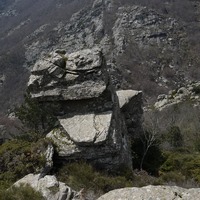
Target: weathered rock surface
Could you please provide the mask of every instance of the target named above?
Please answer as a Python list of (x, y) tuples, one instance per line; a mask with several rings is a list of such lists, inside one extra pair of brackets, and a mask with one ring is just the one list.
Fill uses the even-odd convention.
[(137, 135), (141, 129), (142, 107), (142, 93), (139, 91), (129, 90), (125, 91), (121, 90), (116, 92), (112, 83), (102, 51), (97, 47), (92, 49), (87, 49), (72, 53), (67, 55), (65, 50), (58, 50), (39, 61), (33, 67), (28, 86), (32, 97), (36, 99), (40, 102), (46, 102), (59, 105), (59, 109), (57, 112), (57, 122), (54, 129), (48, 133), (46, 137), (51, 139), (56, 145), (59, 158), (63, 160), (85, 159), (96, 165), (101, 165), (107, 169), (117, 168), (123, 164), (131, 169), (132, 163), (130, 148), (130, 139)]
[(200, 189), (198, 188), (186, 189), (174, 186), (150, 186), (152, 185), (140, 188), (125, 188), (111, 191), (97, 199), (100, 200), (195, 200), (199, 199), (200, 193)]
[(190, 101), (192, 106), (199, 106), (200, 102), (200, 82), (196, 82), (194, 83), (189, 84), (185, 87), (183, 87), (176, 89), (178, 90), (170, 90), (168, 94), (162, 94), (158, 96), (157, 101), (154, 105), (155, 108), (161, 111), (162, 110), (170, 106), (181, 103), (186, 101)]
[(126, 125), (130, 139), (132, 139), (140, 134), (142, 130), (142, 117), (143, 113), (142, 104), (142, 91), (128, 90), (117, 90), (116, 93), (119, 101), (119, 105), (122, 113), (124, 116)]
[(68, 55), (60, 53), (60, 51), (57, 51), (48, 55), (48, 57), (38, 61), (34, 66), (31, 72), (32, 72), (28, 85), (31, 91), (32, 98), (38, 98), (42, 101), (70, 100), (75, 100), (93, 98), (98, 97), (105, 91), (107, 84), (107, 79), (104, 72), (105, 65), (104, 63), (102, 54), (100, 49), (96, 48), (91, 49), (87, 49), (73, 53)]
[(110, 123), (111, 125), (112, 112), (106, 112), (108, 113), (94, 114), (94, 113), (83, 115), (76, 115), (72, 117), (68, 118), (69, 117), (64, 117), (63, 119), (59, 119), (59, 121), (62, 127), (66, 130), (73, 142), (81, 144), (82, 143), (98, 143), (103, 142), (107, 139), (109, 131)]
[(58, 181), (57, 180), (55, 176), (52, 176), (48, 175), (41, 178), (40, 179), (40, 174), (35, 174), (37, 175), (32, 174), (28, 174), (28, 175), (16, 182), (16, 183), (13, 185), (18, 187), (22, 185), (28, 185), (32, 187), (35, 190), (41, 193), (44, 198), (48, 200), (62, 200), (73, 199), (74, 194), (75, 196), (75, 191), (74, 191), (69, 187), (65, 185), (66, 184)]
[(44, 154), (46, 161), (45, 165), (40, 174), (40, 178), (43, 177), (49, 173), (53, 166), (53, 162), (54, 148), (52, 144), (48, 144), (46, 151)]
[[(109, 62), (113, 64), (113, 75), (117, 82), (116, 86), (131, 85), (130, 81), (122, 76), (122, 74), (127, 74), (127, 70), (123, 63), (115, 62), (130, 46), (137, 47), (142, 57), (145, 57), (145, 53), (147, 49), (153, 47), (152, 50), (158, 48), (161, 54), (174, 55), (175, 53), (179, 53), (180, 44), (182, 43), (181, 39), (183, 38), (181, 26), (175, 19), (168, 17), (146, 7), (131, 4), (116, 6), (115, 0), (96, 0), (92, 2), (91, 9), (84, 8), (78, 12), (73, 14), (68, 23), (64, 22), (60, 23), (54, 28), (55, 32), (56, 43), (49, 38), (44, 38), (38, 42), (30, 42), (26, 47), (26, 58), (29, 64), (33, 62), (39, 58), (39, 55), (47, 53), (52, 50), (52, 43), (54, 49), (62, 47), (69, 53), (87, 48), (92, 48), (96, 45), (101, 47)], [(173, 55), (168, 66), (165, 66), (164, 61), (157, 56), (154, 58), (150, 57), (150, 60), (141, 60), (148, 66), (145, 70), (150, 70), (154, 69), (155, 73), (154, 74), (156, 82), (160, 87), (165, 87), (170, 85), (168, 79), (163, 74), (163, 67), (170, 68), (177, 80), (180, 80), (180, 72), (178, 67), (176, 67), (176, 61)], [(110, 18), (110, 22), (107, 22), (107, 16), (114, 16)], [(169, 66), (174, 66), (173, 70)]]

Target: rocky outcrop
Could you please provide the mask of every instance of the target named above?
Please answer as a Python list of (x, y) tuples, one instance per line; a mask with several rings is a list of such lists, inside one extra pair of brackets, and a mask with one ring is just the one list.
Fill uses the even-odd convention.
[(128, 132), (129, 137), (130, 135), (130, 139), (134, 139), (132, 138), (137, 137), (141, 134), (142, 128), (142, 119), (143, 111), (142, 107), (143, 105), (141, 100), (142, 98), (142, 93), (141, 91), (129, 90), (119, 90), (117, 91), (116, 91), (118, 98), (119, 102), (119, 106), (124, 116), (126, 125)]
[(28, 185), (34, 189), (35, 190), (41, 193), (44, 198), (48, 200), (66, 200), (73, 199), (76, 193), (69, 187), (62, 182), (57, 181), (56, 177), (54, 176), (47, 175), (42, 178), (40, 178), (40, 174), (35, 174), (37, 175), (32, 174), (28, 174), (28, 175), (16, 182), (13, 186), (19, 187), (24, 185)]
[[(31, 63), (38, 59), (41, 53), (46, 54), (52, 50), (52, 43), (54, 49), (62, 47), (69, 53), (87, 48), (92, 48), (96, 45), (101, 47), (107, 59), (112, 65), (113, 76), (118, 84), (115, 85), (125, 88), (123, 87), (132, 86), (134, 81), (131, 81), (125, 78), (121, 75), (129, 75), (130, 69), (134, 70), (132, 66), (126, 67), (125, 63), (116, 62), (116, 60), (120, 59), (123, 53), (132, 46), (133, 48), (131, 53), (136, 60), (141, 60), (141, 63), (148, 67), (144, 70), (148, 71), (153, 69), (155, 82), (161, 87), (165, 87), (170, 85), (168, 79), (163, 74), (163, 68), (170, 69), (178, 81), (180, 73), (178, 66), (176, 68), (176, 61), (174, 58), (174, 53), (179, 54), (179, 46), (183, 41), (180, 42), (183, 36), (183, 30), (179, 23), (174, 19), (161, 14), (151, 9), (131, 3), (126, 5), (116, 6), (115, 0), (94, 0), (90, 9), (84, 8), (78, 12), (73, 14), (69, 21), (60, 23), (54, 29), (54, 40), (56, 37), (56, 43), (49, 38), (44, 37), (37, 42), (33, 41), (26, 45), (26, 55), (27, 63)], [(147, 57), (146, 55), (149, 48), (150, 48), (150, 52), (158, 51), (161, 55), (161, 59), (156, 55)], [(166, 65), (162, 55), (166, 54), (171, 57), (169, 65)], [(106, 18), (108, 16), (110, 23)], [(173, 69), (169, 68), (174, 65)]]
[[(20, 7), (24, 4), (32, 9), (27, 10), (32, 13), (22, 12), (23, 17), (17, 22), (10, 24), (10, 20), (15, 17), (4, 18), (5, 27), (2, 24), (2, 40), (0, 41), (2, 45), (2, 63), (6, 66), (4, 59), (5, 53), (5, 49), (12, 50), (13, 54), (9, 53), (8, 59), (16, 60), (15, 53), (18, 57), (17, 62), (12, 62), (13, 66), (8, 63), (8, 69), (14, 69), (22, 76), (15, 76), (12, 70), (6, 70), (2, 67), (2, 72), (7, 78), (3, 85), (2, 100), (2, 104), (9, 102), (14, 103), (19, 102), (22, 93), (20, 89), (24, 87), (26, 77), (21, 74), (25, 73), (20, 67), (24, 64), (28, 72), (33, 63), (37, 60), (48, 54), (54, 49), (64, 48), (68, 55), (81, 49), (92, 48), (96, 45), (102, 48), (107, 60), (112, 67), (110, 69), (116, 82), (115, 86), (122, 89), (133, 88), (143, 88), (148, 91), (152, 84), (145, 84), (149, 81), (159, 88), (156, 88), (151, 92), (145, 92), (149, 95), (154, 96), (157, 90), (168, 87), (172, 89), (172, 85), (180, 83), (180, 74), (188, 68), (177, 62), (177, 58), (181, 58), (180, 50), (184, 44), (184, 39), (186, 36), (183, 29), (178, 21), (169, 16), (161, 14), (157, 11), (151, 9), (140, 5), (135, 5), (133, 1), (97, 0), (86, 2), (82, 1), (80, 2), (76, 1), (72, 3), (61, 1), (54, 3), (47, 1), (45, 5), (42, 0), (27, 3), (24, 0), (20, 1), (16, 1), (15, 6), (10, 10), (16, 10), (16, 14), (22, 11), (27, 11), (26, 7)], [(49, 72), (52, 76), (59, 72), (59, 77), (62, 76), (62, 70), (53, 67)], [(21, 38), (19, 46), (14, 49), (12, 41), (18, 41), (18, 34)], [(17, 81), (18, 92), (12, 87), (7, 87)], [(63, 89), (52, 91), (56, 94), (61, 94)], [(78, 74), (70, 74), (70, 79), (75, 79)], [(44, 14), (46, 11), (50, 16), (54, 16), (52, 21), (48, 21), (53, 17), (48, 17)], [(31, 79), (40, 82), (39, 78), (37, 75)], [(142, 79), (139, 75), (141, 71), (146, 76)], [(44, 95), (48, 96), (50, 87), (46, 90)], [(69, 87), (68, 90), (75, 90)], [(172, 77), (173, 81), (168, 77)], [(50, 83), (49, 87), (54, 83)], [(100, 90), (104, 89), (101, 86)], [(132, 63), (139, 62), (136, 64)]]
[(57, 50), (35, 64), (32, 71), (28, 85), (32, 98), (37, 99), (39, 102), (59, 105), (59, 109), (55, 112), (57, 117), (57, 122), (54, 129), (47, 134), (47, 138), (52, 139), (56, 145), (59, 158), (62, 160), (86, 159), (95, 165), (101, 165), (107, 169), (117, 168), (123, 164), (131, 169), (132, 163), (130, 148), (130, 140), (137, 134), (141, 128), (142, 108), (142, 94), (140, 91), (128, 90), (127, 91), (121, 90), (116, 92), (112, 84), (102, 52), (99, 48), (92, 48), (79, 51), (68, 55), (64, 50)]
[(127, 200), (147, 200), (154, 199), (173, 200), (195, 200), (199, 199), (200, 193), (200, 189), (198, 188), (186, 189), (174, 186), (150, 186), (152, 185), (140, 188), (125, 188), (111, 191), (97, 199), (100, 200)]
[(41, 60), (36, 63), (31, 72), (32, 72), (28, 85), (31, 90), (32, 97), (41, 99), (43, 101), (48, 101), (71, 100), (88, 99), (98, 97), (106, 90), (107, 81), (104, 71), (103, 73), (105, 67), (103, 59), (100, 49), (96, 48), (91, 50), (87, 49), (67, 55), (62, 51), (57, 50), (55, 53), (49, 54), (47, 58)]
[(200, 102), (200, 82), (196, 82), (192, 83), (187, 85), (188, 86), (177, 88), (179, 89), (174, 90), (170, 90), (168, 94), (162, 94), (158, 96), (157, 101), (154, 105), (155, 108), (161, 111), (162, 110), (176, 104), (179, 104), (188, 101), (194, 106), (199, 106)]

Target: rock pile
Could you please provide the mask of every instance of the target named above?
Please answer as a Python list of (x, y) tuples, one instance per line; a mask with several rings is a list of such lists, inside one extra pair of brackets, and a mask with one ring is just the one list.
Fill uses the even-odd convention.
[(179, 88), (176, 90), (170, 90), (168, 94), (162, 94), (158, 96), (157, 101), (154, 105), (155, 108), (159, 110), (161, 110), (170, 106), (181, 103), (181, 102), (190, 101), (192, 105), (197, 106), (200, 104), (200, 82), (196, 82), (192, 83), (187, 85), (187, 86)]
[(59, 109), (57, 112), (57, 123), (54, 129), (46, 135), (53, 140), (57, 147), (58, 155), (61, 160), (86, 159), (92, 163), (107, 169), (112, 169), (124, 165), (131, 168), (130, 140), (134, 135), (140, 131), (142, 111), (142, 94), (140, 91), (128, 90), (115, 91), (111, 83), (102, 51), (98, 48), (80, 50), (74, 53), (68, 54), (63, 50), (58, 50), (50, 54), (43, 59), (37, 62), (33, 68), (28, 85), (32, 97), (38, 100), (39, 102), (55, 104), (59, 105)]

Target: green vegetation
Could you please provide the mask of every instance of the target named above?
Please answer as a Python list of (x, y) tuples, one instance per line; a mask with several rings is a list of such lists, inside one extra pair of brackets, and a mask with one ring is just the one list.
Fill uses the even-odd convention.
[[(15, 112), (16, 116), (20, 119), (24, 126), (24, 132), (26, 137), (30, 135), (30, 140), (37, 140), (43, 136), (44, 136), (44, 133), (51, 129), (54, 125), (56, 120), (54, 113), (55, 110), (59, 110), (56, 105), (49, 105), (45, 103), (39, 102), (38, 101), (31, 98), (29, 93), (28, 92), (26, 93), (24, 102), (21, 106), (15, 109)], [(26, 134), (31, 132), (32, 136), (30, 134)]]
[(0, 190), (0, 194), (1, 200), (28, 200), (26, 199), (31, 200), (44, 200), (44, 199), (40, 193), (35, 191), (29, 186), (22, 186), (20, 187), (11, 187), (9, 190), (3, 191)]
[(131, 175), (128, 180), (125, 176), (115, 176), (110, 175), (100, 172), (96, 171), (92, 166), (84, 162), (76, 163), (77, 162), (73, 163), (70, 163), (65, 165), (60, 168), (57, 174), (58, 179), (63, 182), (70, 186), (76, 190), (79, 190), (83, 188), (90, 190), (92, 190), (99, 193), (104, 193), (114, 189), (132, 186)]
[(12, 140), (5, 143), (0, 146), (0, 190), (8, 188), (12, 184), (19, 179), (26, 175), (30, 173), (39, 172), (44, 165), (45, 163), (45, 159), (44, 154), (43, 154), (48, 143), (48, 141), (42, 139), (37, 142), (33, 142), (31, 143), (27, 141), (19, 140)]
[[(132, 147), (133, 164), (133, 168), (136, 169), (145, 170), (149, 173), (155, 175), (157, 175), (159, 170), (159, 168), (163, 161), (163, 157), (161, 149), (159, 147), (159, 143), (155, 143), (155, 145), (151, 145), (146, 153), (145, 159), (144, 156), (145, 150), (146, 148), (144, 140), (144, 138), (142, 142), (141, 138), (140, 138), (133, 140)], [(142, 169), (141, 166), (141, 162), (143, 162), (142, 164)], [(143, 161), (142, 160), (143, 158)]]
[(165, 154), (166, 160), (163, 164), (160, 169), (160, 171), (162, 175), (161, 177), (167, 181), (182, 182), (180, 181), (191, 179), (195, 181), (200, 184), (200, 153), (192, 153), (174, 152), (166, 152)]
[(183, 140), (184, 142), (183, 138), (183, 134), (182, 136), (181, 131), (179, 127), (177, 126), (174, 126), (170, 127), (170, 129), (167, 135), (170, 145), (175, 148), (182, 147), (183, 145)]

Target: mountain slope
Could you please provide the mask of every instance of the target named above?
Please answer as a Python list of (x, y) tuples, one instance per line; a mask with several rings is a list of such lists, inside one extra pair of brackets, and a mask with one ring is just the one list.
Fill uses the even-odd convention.
[(6, 111), (16, 103), (21, 102), (29, 73), (29, 70), (40, 56), (58, 48), (66, 49), (68, 53), (72, 52), (79, 49), (90, 48), (97, 45), (102, 48), (106, 56), (110, 73), (112, 74), (114, 85), (118, 88), (131, 88), (143, 90), (148, 101), (155, 98), (157, 95), (178, 86), (186, 84), (198, 78), (200, 73), (198, 55), (199, 47), (198, 42), (199, 26), (198, 17), (199, 2), (186, 0), (182, 1), (176, 0), (172, 1), (148, 0), (137, 1), (123, 0), (69, 0), (65, 1), (59, 0), (40, 0), (34, 1), (26, 0), (10, 1), (2, 1), (0, 5), (1, 10), (0, 19), (0, 56), (1, 84), (0, 93), (1, 97), (0, 102), (2, 106), (1, 111)]

